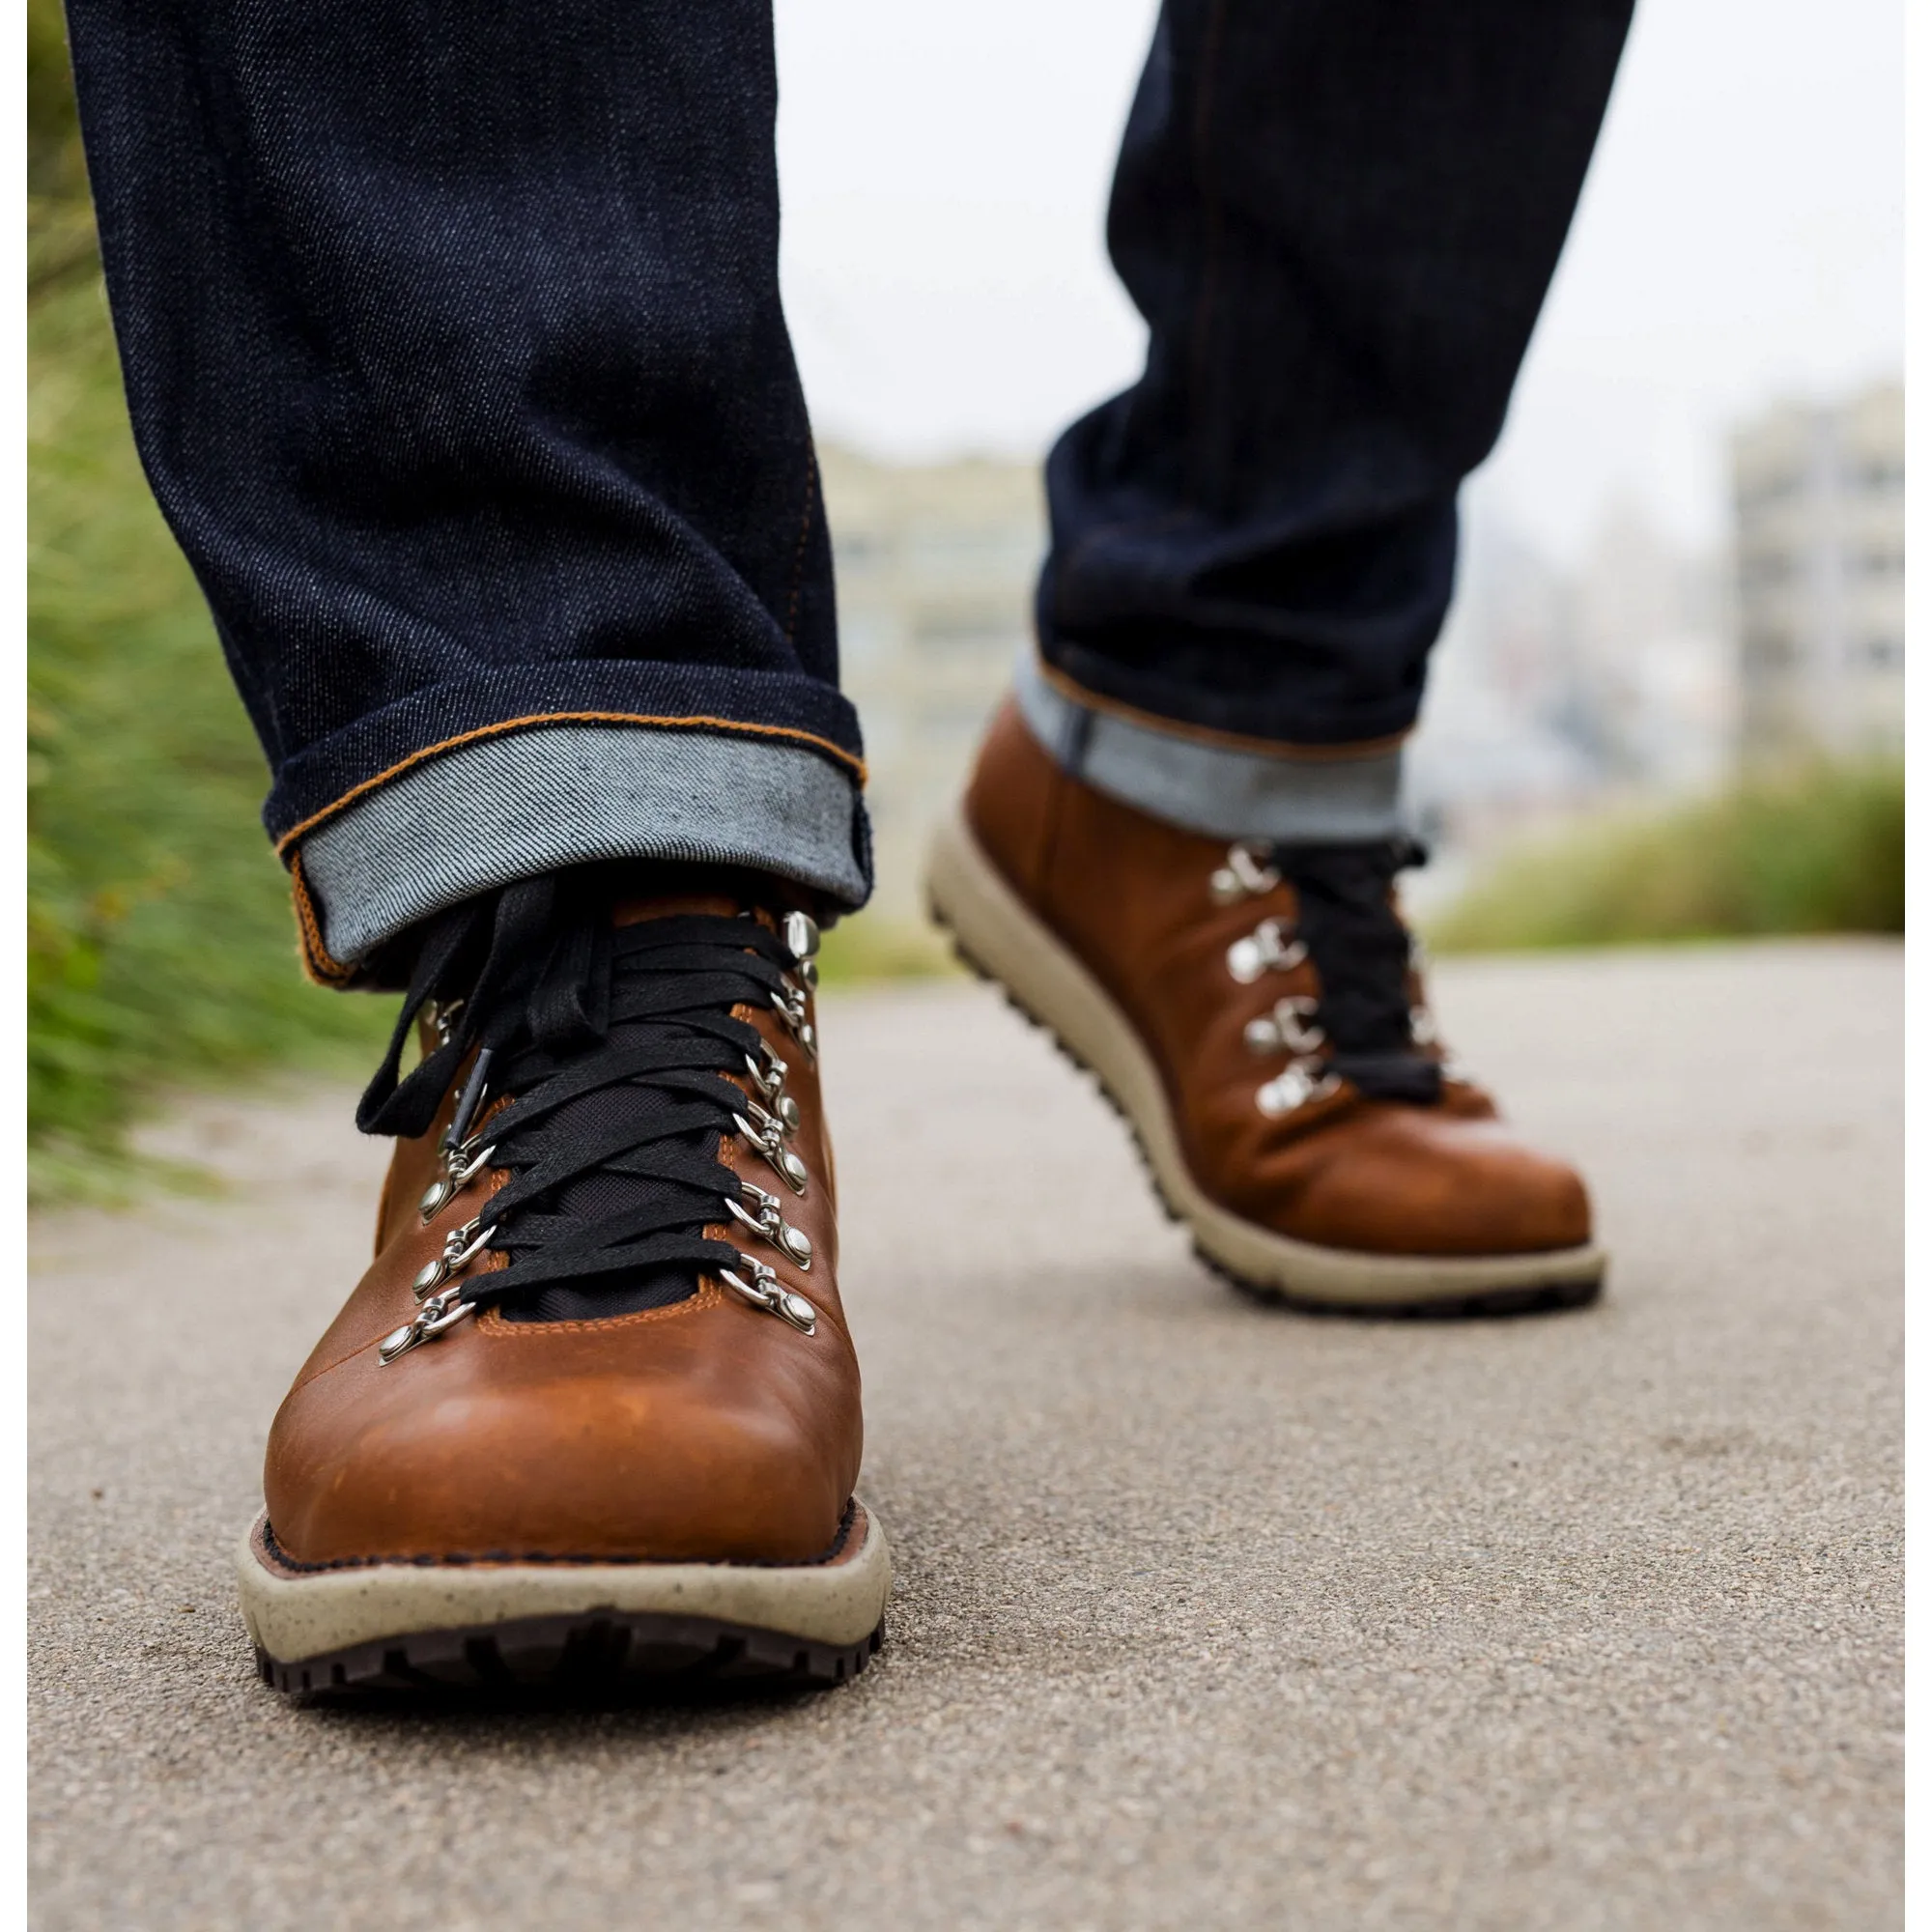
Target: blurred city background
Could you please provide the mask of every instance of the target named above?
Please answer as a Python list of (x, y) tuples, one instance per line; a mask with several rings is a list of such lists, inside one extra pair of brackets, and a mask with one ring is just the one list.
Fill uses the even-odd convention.
[[(1743, 32), (1735, 4), (1681, 0), (1640, 14), (1575, 232), (1498, 451), (1467, 488), (1461, 584), (1409, 762), (1410, 809), (1436, 854), (1410, 895), (1438, 945), (1510, 946), (1902, 926), (1904, 630), (1900, 10), (1889, 0), (1764, 0)], [(1152, 20), (1150, 0), (985, 0), (976, 9), (910, 10), (866, 0), (779, 0), (786, 300), (819, 430), (840, 599), (845, 677), (867, 731), (880, 884), (875, 906), (835, 934), (833, 967), (850, 974), (940, 970), (919, 901), (919, 857), (1028, 638), (1032, 581), (1045, 541), (1037, 459), (1062, 422), (1134, 377), (1141, 330), (1104, 262), (1100, 222), (1114, 147)], [(99, 280), (56, 0), (30, 0), (30, 1037), (36, 1189), (53, 1196), (124, 1184), (123, 1131), (161, 1077), (226, 1077), (268, 1063), (360, 1065), (389, 1003), (323, 995), (298, 979), (283, 878), (258, 829), (263, 772), (191, 580), (149, 501), (128, 436)]]

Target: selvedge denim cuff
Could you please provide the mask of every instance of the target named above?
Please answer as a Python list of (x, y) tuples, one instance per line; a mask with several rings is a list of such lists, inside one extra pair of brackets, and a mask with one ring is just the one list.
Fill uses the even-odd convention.
[(781, 738), (631, 726), (561, 724), (476, 741), (438, 755), (382, 784), (300, 838), (289, 855), (307, 963), (320, 980), (342, 982), (375, 950), (437, 911), (515, 880), (576, 864), (630, 858), (746, 866), (795, 880), (853, 909), (869, 894), (868, 838), (856, 777), (809, 747)]
[(1016, 668), (1016, 702), (1031, 731), (1063, 768), (1097, 790), (1177, 826), (1211, 837), (1296, 841), (1362, 840), (1392, 836), (1402, 830), (1402, 742), (1385, 740), (1358, 747), (1246, 747), (1176, 722), (1171, 726), (1141, 714), (1126, 715), (1101, 698), (1090, 701), (1063, 677), (1047, 673), (1031, 651)]

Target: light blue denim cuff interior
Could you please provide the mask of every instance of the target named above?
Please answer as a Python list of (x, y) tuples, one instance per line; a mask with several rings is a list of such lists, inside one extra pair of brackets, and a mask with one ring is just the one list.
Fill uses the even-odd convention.
[(1034, 654), (1026, 653), (1015, 675), (1019, 710), (1037, 738), (1065, 770), (1101, 792), (1177, 826), (1216, 838), (1345, 842), (1391, 836), (1403, 829), (1401, 747), (1380, 746), (1356, 755), (1296, 756), (1288, 747), (1279, 754), (1228, 748), (1187, 735), (1181, 724), (1170, 731), (1079, 703), (1046, 680)]
[(755, 867), (819, 890), (849, 908), (863, 903), (868, 890), (860, 858), (862, 807), (856, 780), (817, 753), (785, 740), (678, 729), (572, 724), (541, 727), (479, 741), (435, 757), (385, 784), (301, 839), (302, 872), (330, 955), (351, 964), (426, 917), (472, 895), (563, 866), (627, 858)]

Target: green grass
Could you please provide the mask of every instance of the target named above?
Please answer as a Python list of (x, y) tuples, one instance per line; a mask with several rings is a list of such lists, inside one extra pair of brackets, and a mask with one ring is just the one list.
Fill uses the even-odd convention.
[(1895, 934), (1904, 930), (1904, 769), (1895, 759), (1850, 764), (1824, 763), (1750, 778), (1721, 795), (1662, 812), (1622, 816), (1512, 855), (1430, 923), (1429, 939), (1442, 951), (1506, 950), (1839, 931)]
[(84, 217), (66, 197), (35, 209), (32, 260), (54, 263), (35, 288), (29, 310), (29, 1183), (35, 1199), (118, 1195), (137, 1174), (126, 1130), (166, 1087), (225, 1082), (272, 1064), (342, 1066), (371, 1065), (392, 1003), (329, 994), (301, 979), (286, 882), (258, 823), (266, 766), (229, 680), (204, 604), (145, 487), (128, 433), (106, 313)]
[(845, 918), (826, 933), (819, 966), (824, 984), (840, 985), (881, 980), (956, 976), (961, 970), (945, 936), (930, 925), (885, 920), (869, 912)]

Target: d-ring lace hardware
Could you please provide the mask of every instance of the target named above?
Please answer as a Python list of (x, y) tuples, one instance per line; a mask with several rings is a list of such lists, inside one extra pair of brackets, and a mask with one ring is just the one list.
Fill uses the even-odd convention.
[(821, 944), (820, 928), (810, 916), (800, 911), (790, 911), (785, 914), (781, 925), (781, 938), (794, 960), (798, 978), (807, 988), (815, 989), (818, 981), (816, 959)]
[(460, 1014), (466, 1003), (462, 997), (432, 1003), (429, 1016), (441, 1045), (447, 1045), (452, 1036)]
[(438, 1338), (475, 1313), (475, 1303), (462, 1298), (458, 1290), (453, 1288), (428, 1298), (412, 1321), (395, 1329), (382, 1339), (378, 1350), (380, 1363), (385, 1365), (422, 1343)]
[(782, 1320), (808, 1337), (815, 1332), (816, 1309), (804, 1295), (785, 1288), (770, 1266), (741, 1252), (738, 1260), (750, 1281), (729, 1269), (718, 1269), (718, 1278), (753, 1305)]
[(810, 1270), (813, 1249), (810, 1237), (783, 1220), (780, 1199), (749, 1182), (740, 1180), (741, 1195), (756, 1208), (756, 1214), (749, 1212), (739, 1200), (726, 1198), (726, 1208), (742, 1225), (776, 1247), (802, 1270)]
[(1227, 950), (1226, 960), (1229, 972), (1238, 983), (1251, 984), (1268, 971), (1290, 971), (1302, 964), (1309, 956), (1306, 945), (1293, 936), (1292, 928), (1279, 919), (1264, 919), (1252, 934), (1236, 941)]
[(461, 1272), (488, 1243), (491, 1231), (485, 1228), (479, 1216), (448, 1234), (440, 1252), (417, 1273), (412, 1286), (416, 1301), (422, 1302), (451, 1277)]
[(768, 1103), (776, 1102), (781, 1094), (789, 1072), (789, 1065), (769, 1044), (761, 1043), (761, 1059), (755, 1060), (749, 1054), (743, 1057), (746, 1070), (763, 1099)]
[(810, 997), (806, 989), (788, 975), (781, 975), (781, 987), (772, 998), (772, 1008), (810, 1057), (815, 1060), (818, 1052), (814, 1027), (810, 1018)]
[(796, 1194), (804, 1195), (808, 1185), (808, 1172), (802, 1159), (784, 1144), (785, 1128), (782, 1121), (754, 1102), (747, 1102), (747, 1110), (752, 1118), (748, 1120), (744, 1114), (733, 1115), (735, 1125), (751, 1146), (760, 1153)]
[(1285, 1050), (1296, 1056), (1314, 1053), (1326, 1043), (1326, 1035), (1319, 1025), (1311, 1024), (1321, 1003), (1315, 997), (1305, 995), (1286, 997), (1277, 1001), (1271, 1012), (1249, 1022), (1244, 1030), (1244, 1040), (1250, 1052), (1258, 1056), (1267, 1056)]
[(1268, 1118), (1282, 1118), (1314, 1101), (1327, 1097), (1339, 1090), (1342, 1082), (1332, 1071), (1317, 1075), (1304, 1064), (1296, 1062), (1258, 1091), (1257, 1103), (1262, 1113)]
[(441, 1154), (443, 1171), (425, 1192), (419, 1204), (420, 1218), (425, 1225), (479, 1173), (495, 1151), (494, 1144), (478, 1147), (472, 1141), (444, 1146)]
[(752, 1080), (768, 1104), (770, 1112), (777, 1120), (782, 1132), (788, 1137), (795, 1135), (802, 1127), (802, 1113), (797, 1102), (781, 1092), (789, 1071), (785, 1062), (771, 1052), (768, 1046), (764, 1049), (766, 1065), (763, 1068), (748, 1055), (744, 1057), (744, 1065)]
[(486, 1097), (492, 1049), (478, 1050), (453, 1110), (451, 1120), (440, 1139), (439, 1151), (443, 1172), (422, 1197), (419, 1207), (422, 1221), (427, 1224), (478, 1170), (495, 1148), (476, 1149), (465, 1139)]
[(1246, 896), (1262, 896), (1281, 885), (1282, 873), (1269, 860), (1269, 847), (1254, 841), (1238, 841), (1229, 847), (1225, 864), (1210, 875), (1209, 894), (1217, 905), (1229, 905)]

